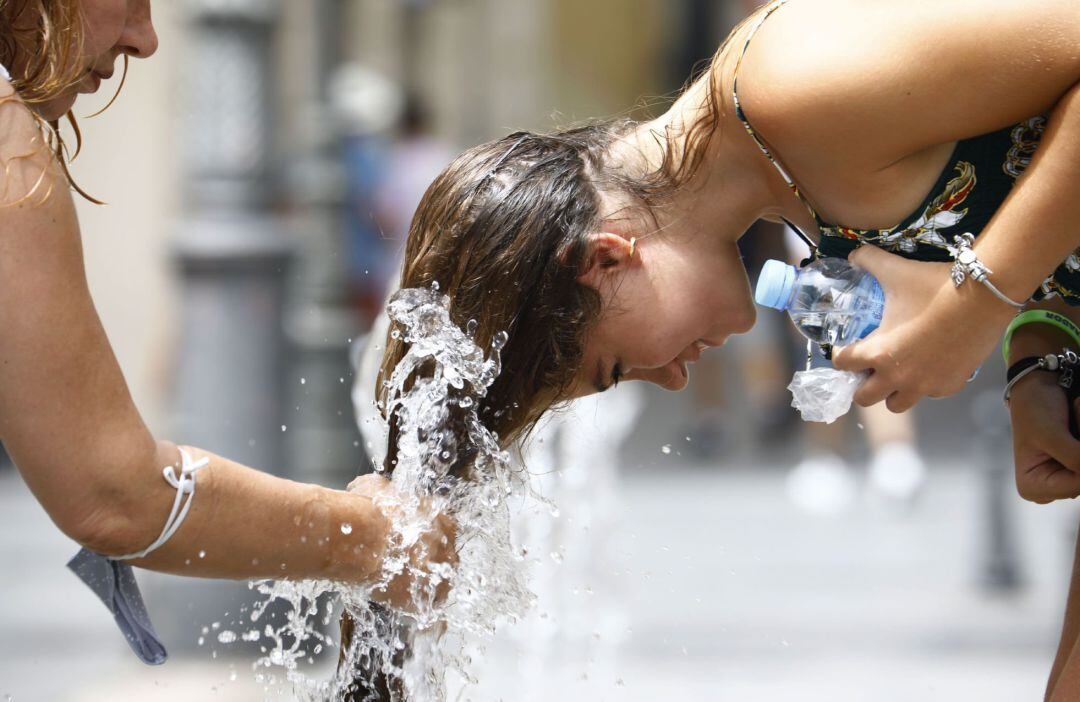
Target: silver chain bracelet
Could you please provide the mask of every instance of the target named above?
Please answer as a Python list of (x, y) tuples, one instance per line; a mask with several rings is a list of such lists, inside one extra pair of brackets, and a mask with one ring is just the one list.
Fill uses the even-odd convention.
[(1065, 349), (1059, 354), (1051, 353), (1037, 359), (1035, 363), (1020, 371), (1006, 384), (1003, 395), (1003, 400), (1007, 406), (1010, 399), (1012, 389), (1019, 381), (1028, 375), (1037, 371), (1045, 371), (1059, 373), (1058, 385), (1067, 391), (1071, 388), (1074, 382), (1076, 369), (1080, 364), (1080, 355), (1070, 349)]
[(989, 280), (989, 275), (993, 273), (986, 265), (979, 260), (973, 249), (974, 237), (970, 232), (955, 236), (953, 246), (946, 245), (947, 251), (953, 256), (954, 261), (951, 271), (951, 278), (957, 288), (969, 277), (987, 287), (997, 298), (1010, 305), (1022, 309), (1026, 303), (1015, 301), (1003, 293)]

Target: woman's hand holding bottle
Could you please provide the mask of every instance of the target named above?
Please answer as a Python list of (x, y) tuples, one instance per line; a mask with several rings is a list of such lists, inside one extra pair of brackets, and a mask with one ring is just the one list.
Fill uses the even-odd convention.
[(951, 264), (913, 261), (872, 246), (863, 246), (851, 254), (850, 260), (876, 277), (885, 292), (886, 304), (881, 327), (867, 338), (837, 351), (833, 358), (835, 368), (856, 372), (869, 370), (872, 374), (856, 393), (855, 402), (864, 407), (884, 400), (893, 413), (911, 409), (923, 397), (945, 397), (959, 392), (996, 346), (1015, 309), (994, 298), (988, 290), (972, 281), (955, 288), (950, 277)]

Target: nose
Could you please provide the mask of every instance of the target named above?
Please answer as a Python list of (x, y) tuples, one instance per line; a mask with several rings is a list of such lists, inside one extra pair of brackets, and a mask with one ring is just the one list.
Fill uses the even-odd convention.
[(158, 49), (158, 38), (152, 22), (150, 0), (133, 0), (125, 27), (119, 42), (119, 47), (122, 53), (135, 58), (147, 58), (153, 55)]

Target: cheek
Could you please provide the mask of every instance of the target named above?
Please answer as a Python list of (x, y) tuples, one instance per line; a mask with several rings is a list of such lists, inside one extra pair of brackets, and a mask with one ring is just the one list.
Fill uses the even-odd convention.
[(97, 56), (111, 49), (117, 42), (123, 32), (127, 19), (127, 0), (84, 0), (83, 5), (85, 40), (84, 51), (86, 55)]

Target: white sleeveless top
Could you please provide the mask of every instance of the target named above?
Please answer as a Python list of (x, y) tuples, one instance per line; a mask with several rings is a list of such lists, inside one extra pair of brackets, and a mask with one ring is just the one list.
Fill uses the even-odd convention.
[(0, 63), (0, 77), (9, 82), (11, 81), (10, 75), (7, 69)]

